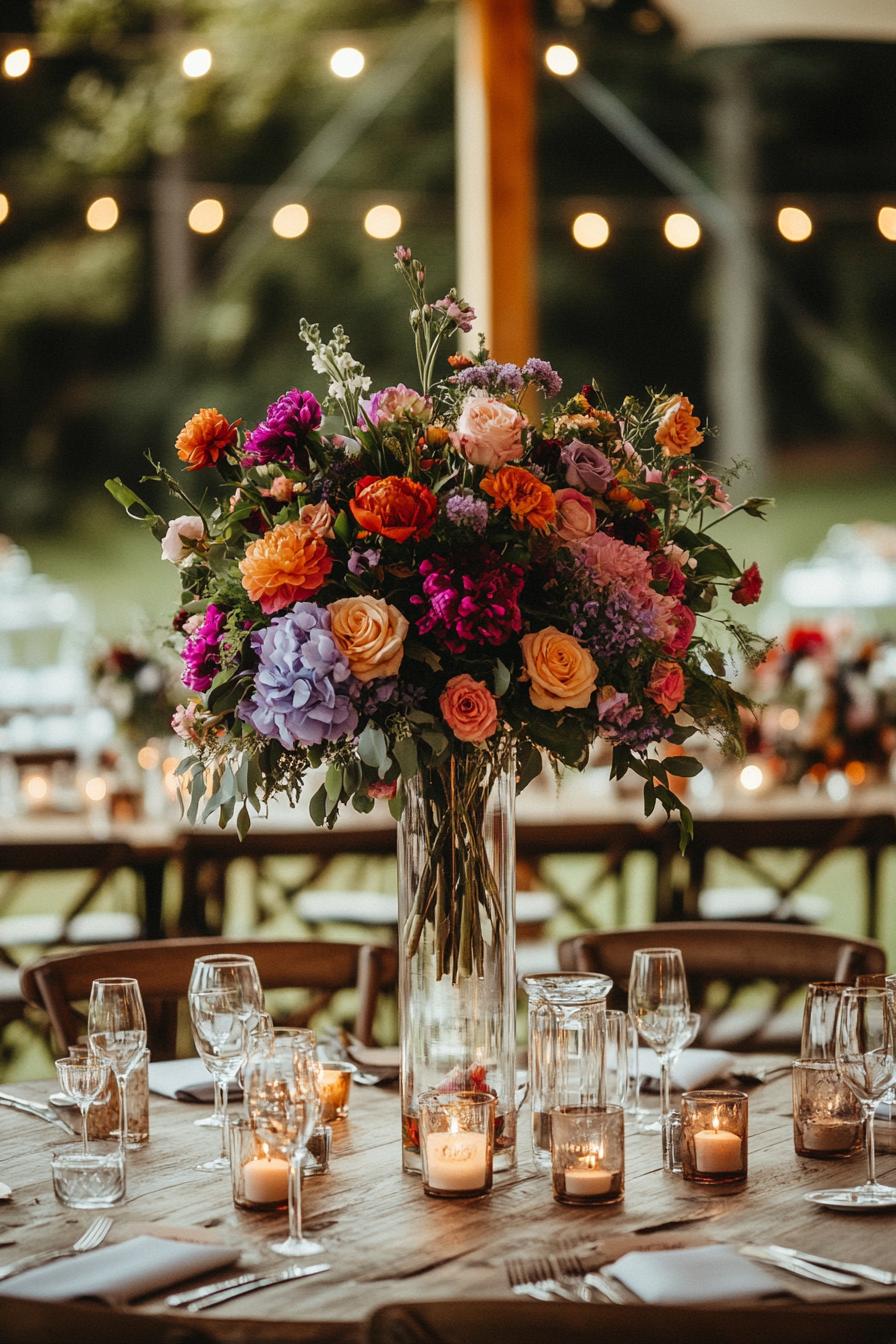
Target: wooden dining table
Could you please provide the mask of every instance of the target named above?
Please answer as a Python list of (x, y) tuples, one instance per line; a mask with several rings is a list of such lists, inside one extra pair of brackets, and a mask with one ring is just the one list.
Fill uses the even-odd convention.
[[(200, 1314), (201, 1328), (222, 1340), (283, 1338), (359, 1344), (368, 1314), (389, 1302), (508, 1298), (507, 1257), (576, 1249), (587, 1263), (597, 1264), (614, 1247), (680, 1246), (713, 1239), (732, 1245), (781, 1243), (801, 1250), (896, 1269), (896, 1211), (863, 1216), (819, 1209), (802, 1198), (809, 1190), (857, 1183), (864, 1178), (864, 1154), (834, 1163), (797, 1158), (792, 1140), (789, 1075), (750, 1089), (749, 1178), (742, 1186), (709, 1188), (663, 1172), (658, 1134), (638, 1134), (627, 1120), (625, 1199), (605, 1208), (569, 1207), (552, 1201), (550, 1179), (531, 1164), (527, 1113), (521, 1112), (521, 1157), (515, 1172), (498, 1174), (491, 1194), (468, 1201), (426, 1198), (419, 1177), (401, 1173), (398, 1096), (394, 1089), (354, 1086), (349, 1117), (335, 1125), (330, 1173), (305, 1179), (305, 1231), (323, 1243), (330, 1271), (310, 1279), (278, 1285)], [(114, 1242), (148, 1231), (219, 1241), (243, 1248), (245, 1267), (286, 1266), (265, 1244), (285, 1229), (285, 1214), (239, 1211), (232, 1202), (229, 1176), (195, 1170), (217, 1142), (217, 1133), (192, 1124), (206, 1108), (152, 1097), (149, 1145), (129, 1157), (128, 1202), (112, 1210)], [(60, 1129), (0, 1108), (0, 1178), (12, 1188), (12, 1199), (0, 1205), (0, 1265), (33, 1251), (69, 1246), (94, 1214), (64, 1207), (53, 1198), (49, 1154), (66, 1140)], [(868, 1291), (837, 1296), (859, 1312), (889, 1295), (896, 1323), (896, 1291), (868, 1286)], [(831, 1298), (832, 1291), (780, 1273), (781, 1287), (812, 1303)], [(45, 1099), (52, 1085), (33, 1083), (5, 1089), (24, 1097)], [(879, 1179), (896, 1181), (896, 1154), (879, 1154)], [(170, 1312), (160, 1294), (128, 1309), (140, 1313)]]

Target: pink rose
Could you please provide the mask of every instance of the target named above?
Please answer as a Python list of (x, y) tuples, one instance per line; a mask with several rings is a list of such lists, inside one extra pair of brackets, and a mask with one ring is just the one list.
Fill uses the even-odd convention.
[(655, 483), (662, 483), (663, 479), (663, 474), (661, 470), (657, 468), (648, 468), (644, 474), (644, 479), (646, 483), (654, 484)]
[(377, 392), (367, 401), (361, 401), (362, 412), (357, 423), (364, 429), (367, 425), (365, 415), (375, 427), (394, 420), (412, 419), (427, 424), (432, 416), (432, 399), (400, 383)]
[(582, 541), (592, 535), (596, 528), (596, 510), (591, 500), (579, 490), (570, 487), (557, 490), (554, 496), (557, 509), (557, 534), (561, 540), (567, 542)]
[(670, 714), (676, 710), (684, 697), (685, 689), (684, 673), (678, 663), (659, 658), (654, 664), (646, 691), (647, 696), (655, 702), (661, 709)]
[(295, 492), (295, 482), (283, 475), (279, 475), (273, 479), (269, 493), (272, 498), (281, 503), (288, 503), (292, 498)]
[(654, 581), (664, 583), (668, 595), (676, 598), (681, 596), (685, 588), (685, 577), (682, 570), (669, 554), (661, 552), (651, 556), (650, 563)]
[(705, 496), (724, 513), (730, 512), (732, 506), (727, 492), (719, 479), (703, 472), (694, 481), (695, 486), (703, 491)]
[(178, 704), (171, 719), (171, 728), (182, 741), (198, 743), (200, 739), (195, 728), (195, 719), (198, 706), (198, 702), (190, 701), (186, 706)]
[(681, 603), (677, 603), (670, 614), (671, 633), (667, 637), (663, 645), (664, 651), (670, 654), (677, 655), (682, 653), (689, 647), (696, 623), (696, 617), (692, 609)]
[(330, 539), (334, 537), (332, 525), (335, 515), (334, 511), (326, 501), (322, 501), (317, 504), (307, 504), (302, 507), (299, 514), (298, 522), (321, 538)]
[(205, 536), (205, 528), (201, 517), (194, 516), (181, 516), (172, 520), (161, 543), (161, 551), (163, 559), (178, 565), (194, 553), (195, 548), (184, 543), (191, 541), (197, 543), (202, 542)]
[(483, 682), (474, 680), (469, 674), (464, 673), (449, 680), (439, 698), (439, 705), (444, 721), (459, 740), (480, 743), (493, 735), (497, 726), (497, 706), (494, 696)]
[(520, 458), (523, 454), (522, 431), (527, 422), (518, 410), (502, 401), (488, 396), (484, 391), (477, 389), (468, 396), (461, 409), (453, 441), (470, 463), (496, 471), (509, 462)]

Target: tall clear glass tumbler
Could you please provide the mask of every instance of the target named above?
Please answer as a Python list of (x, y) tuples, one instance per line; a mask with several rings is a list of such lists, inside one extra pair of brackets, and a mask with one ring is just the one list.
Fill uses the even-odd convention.
[(548, 973), (524, 976), (521, 983), (529, 998), (529, 1063), (533, 1158), (537, 1169), (551, 1172), (551, 1111), (555, 1106), (605, 1106), (607, 1091), (606, 1051), (606, 999), (612, 988), (612, 979), (599, 973)]

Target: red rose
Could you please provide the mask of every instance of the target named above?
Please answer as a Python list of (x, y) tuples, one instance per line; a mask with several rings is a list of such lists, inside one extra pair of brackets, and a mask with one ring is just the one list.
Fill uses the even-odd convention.
[(682, 654), (689, 646), (696, 626), (696, 616), (691, 608), (681, 603), (677, 603), (671, 613), (669, 624), (673, 627), (663, 644), (664, 651), (670, 654)]
[(732, 600), (739, 605), (746, 606), (754, 604), (759, 598), (762, 588), (762, 579), (757, 565), (754, 561), (744, 572), (732, 590)]
[(646, 693), (665, 713), (672, 714), (684, 698), (685, 684), (682, 668), (675, 662), (660, 659), (654, 663), (649, 682), (646, 688)]
[(350, 503), (351, 512), (362, 529), (400, 542), (426, 537), (432, 529), (438, 507), (436, 498), (427, 486), (405, 477), (393, 476), (382, 477), (364, 476), (355, 485), (355, 497)]

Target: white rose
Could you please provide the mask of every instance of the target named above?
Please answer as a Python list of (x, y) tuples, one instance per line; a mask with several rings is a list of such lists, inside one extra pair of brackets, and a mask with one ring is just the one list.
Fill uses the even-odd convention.
[(171, 521), (161, 545), (162, 558), (174, 564), (179, 564), (193, 553), (184, 541), (201, 541), (205, 535), (204, 523), (198, 516), (188, 515), (176, 518)]
[(525, 418), (516, 408), (489, 396), (484, 391), (476, 390), (463, 402), (454, 437), (456, 445), (470, 463), (496, 471), (512, 460), (519, 459), (523, 454), (522, 431), (526, 424)]

